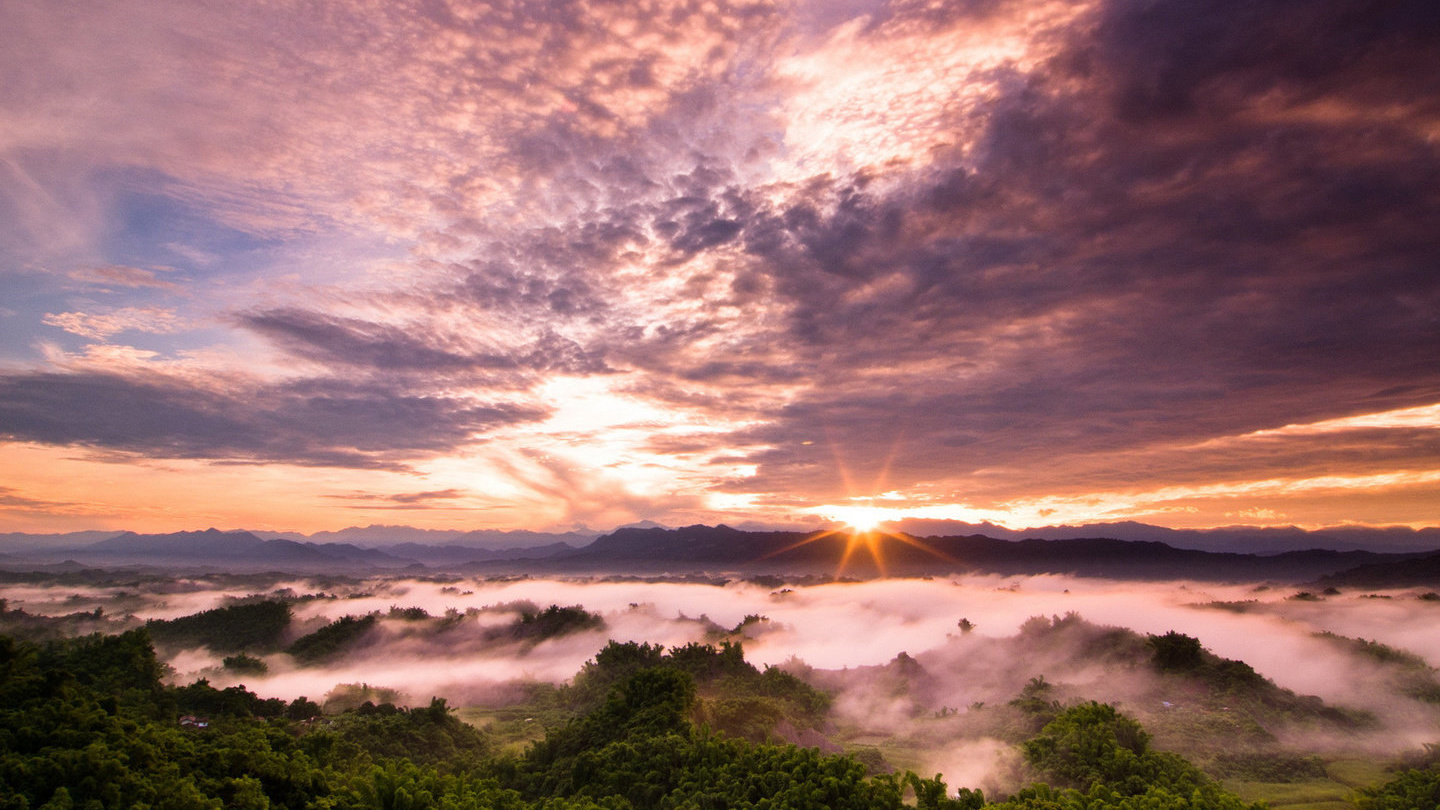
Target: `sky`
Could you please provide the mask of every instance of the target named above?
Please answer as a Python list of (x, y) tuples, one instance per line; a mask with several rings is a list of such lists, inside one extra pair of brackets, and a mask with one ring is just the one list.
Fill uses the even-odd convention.
[(466, 2), (459, 0), (47, 2), (0, 0), (0, 531), (252, 529), (315, 531), (380, 522), (439, 528), (602, 529), (633, 521), (799, 525), (864, 513), (1032, 525), (1135, 519), (1162, 525), (1440, 525), (1440, 4), (1428, 1), (1264, 0), (1045, 2), (1041, 0)]

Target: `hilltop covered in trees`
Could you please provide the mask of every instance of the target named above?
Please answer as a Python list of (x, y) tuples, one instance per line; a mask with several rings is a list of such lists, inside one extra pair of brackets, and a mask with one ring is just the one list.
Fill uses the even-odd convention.
[[(228, 577), (185, 581), (122, 579), (13, 589), (0, 611), (0, 777), (0, 807), (605, 808), (773, 807), (1240, 808), (1262, 798), (1290, 810), (1411, 807), (1437, 785), (1433, 742), (1440, 674), (1426, 663), (1433, 649), (1385, 634), (1385, 643), (1319, 629), (1362, 633), (1354, 609), (1425, 620), (1437, 609), (1426, 594), (1293, 593), (1291, 588), (1167, 589), (1168, 604), (1129, 589), (1106, 596), (1175, 611), (1176, 626), (1218, 642), (1224, 658), (1184, 632), (1144, 632), (1086, 621), (1076, 610), (1097, 602), (1048, 582), (1056, 612), (1006, 614), (1006, 605), (1034, 605), (1008, 582), (909, 581), (815, 586), (776, 578), (741, 582), (462, 580), (284, 580)], [(1363, 685), (1365, 692), (1331, 689), (1324, 700), (1282, 687), (1240, 659), (1282, 674), (1260, 645), (1217, 634), (1227, 625), (1266, 630), (1269, 616), (1286, 617), (1284, 639), (1306, 651), (1305, 665)], [(1307, 679), (1281, 679), (1299, 691)]]
[[(1110, 705), (1086, 701), (1065, 705), (1047, 698), (1046, 686), (1034, 683), (1009, 708), (1029, 718), (1034, 730), (1018, 742), (1030, 784), (1012, 795), (992, 797), (909, 772), (872, 773), (856, 758), (756, 738), (780, 721), (820, 723), (828, 698), (792, 675), (749, 665), (739, 644), (692, 644), (667, 650), (655, 645), (611, 642), (555, 698), (573, 713), (519, 753), (502, 751), (491, 734), (460, 722), (442, 697), (414, 709), (369, 702), (339, 714), (324, 715), (314, 701), (263, 699), (239, 686), (217, 690), (204, 682), (168, 687), (145, 628), (112, 636), (97, 635), (35, 643), (0, 636), (0, 808), (546, 808), (899, 808), (908, 801), (922, 810), (992, 806), (1009, 810), (1084, 808), (1240, 810), (1249, 806), (1179, 755), (1156, 750), (1140, 723)], [(1417, 807), (1413, 800), (1440, 792), (1440, 769), (1410, 770), (1358, 800), (1361, 808)], [(1163, 666), (1202, 667), (1205, 659), (1181, 639), (1154, 637), (1155, 652)]]

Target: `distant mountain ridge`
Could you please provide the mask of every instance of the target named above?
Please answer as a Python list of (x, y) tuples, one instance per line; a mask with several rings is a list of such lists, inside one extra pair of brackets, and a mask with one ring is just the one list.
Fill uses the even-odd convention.
[(1100, 537), (1136, 541), (1158, 541), (1177, 548), (1224, 552), (1271, 554), (1312, 549), (1353, 550), (1388, 552), (1426, 551), (1440, 549), (1440, 526), (1417, 529), (1402, 527), (1339, 526), (1308, 530), (1292, 526), (1281, 527), (1230, 526), (1205, 529), (1175, 529), (1131, 521), (1085, 524), (1077, 526), (1052, 526), (1015, 530), (994, 524), (939, 520), (905, 519), (890, 524), (897, 530), (920, 536), (958, 536), (979, 534), (1003, 540), (1043, 539), (1052, 540), (1079, 539)]
[[(1269, 554), (1312, 548), (1402, 552), (1440, 549), (1440, 526), (1415, 529), (1404, 527), (1339, 526), (1310, 530), (1293, 527), (1230, 526), (1206, 529), (1176, 529), (1131, 521), (1036, 527), (1017, 530), (991, 523), (971, 523), (950, 520), (906, 519), (887, 524), (893, 529), (920, 537), (982, 535), (1002, 540), (1107, 538), (1137, 541), (1158, 541), (1177, 548)], [(373, 525), (310, 533), (288, 531), (248, 530), (260, 539), (281, 539), (319, 544), (344, 543), (373, 548), (410, 544), (505, 549), (550, 545), (559, 542), (580, 547), (604, 535), (625, 529), (669, 528), (648, 520), (606, 532), (583, 528), (563, 532), (487, 529), (424, 529), (401, 525)], [(92, 530), (52, 534), (17, 532), (0, 534), (0, 553), (35, 548), (78, 547), (127, 533), (118, 530)], [(777, 529), (742, 523), (738, 528), (749, 532), (788, 531), (804, 532), (811, 529)]]
[(380, 547), (382, 551), (397, 556), (414, 560), (427, 566), (442, 567), (501, 560), (542, 559), (575, 552), (577, 547), (565, 543), (558, 542), (545, 545), (495, 549), (464, 546), (453, 543), (437, 546), (414, 543), (405, 543)]
[(500, 530), (494, 529), (464, 530), (419, 529), (414, 527), (391, 525), (370, 525), (363, 527), (351, 527), (336, 531), (322, 531), (307, 535), (295, 532), (275, 532), (257, 531), (252, 533), (265, 538), (299, 540), (317, 543), (351, 543), (359, 546), (375, 548), (388, 548), (417, 545), (432, 546), (453, 546), (497, 550), (552, 545), (556, 543), (565, 543), (573, 546), (587, 544), (603, 533), (591, 530), (574, 530), (567, 532), (542, 532), (527, 530)]
[[(1166, 542), (1105, 537), (1003, 539), (982, 534), (917, 536), (912, 534), (855, 536), (826, 531), (747, 531), (723, 525), (670, 528), (652, 525), (622, 528), (582, 543), (562, 542), (585, 533), (489, 532), (436, 533), (446, 542), (400, 541), (374, 547), (347, 542), (317, 542), (265, 536), (264, 532), (207, 530), (164, 534), (104, 533), (97, 541), (88, 533), (63, 535), (77, 545), (43, 546), (32, 536), (0, 536), (0, 566), (11, 569), (41, 570), (67, 559), (93, 567), (141, 566), (190, 571), (268, 571), (363, 574), (403, 571), (465, 573), (691, 574), (724, 571), (751, 573), (798, 573), (862, 577), (881, 575), (939, 575), (970, 572), (1015, 575), (1049, 573), (1118, 578), (1172, 578), (1311, 581), (1364, 569), (1358, 580), (1440, 585), (1440, 572), (1431, 558), (1440, 551), (1440, 541), (1427, 551), (1385, 552), (1366, 550), (1308, 549), (1265, 554), (1180, 548)], [(398, 527), (367, 527), (349, 535), (375, 542)], [(518, 544), (500, 548), (489, 544), (504, 539), (519, 540)]]
[(1401, 587), (1440, 587), (1440, 552), (1416, 558), (1401, 560), (1390, 560), (1366, 564), (1321, 578), (1319, 584), (1334, 587), (1390, 588)]
[(1307, 581), (1366, 565), (1401, 562), (1427, 556), (1424, 552), (1392, 553), (1315, 549), (1264, 555), (1176, 548), (1162, 542), (1093, 538), (1004, 540), (983, 535), (914, 537), (873, 535), (871, 541), (858, 541), (845, 534), (821, 532), (746, 532), (723, 526), (694, 526), (672, 529), (621, 529), (569, 555), (553, 558), (550, 563), (571, 570), (599, 569), (643, 571), (681, 571), (706, 566), (733, 566), (742, 570), (802, 571), (864, 577), (879, 574), (918, 575), (973, 572), (1012, 575), (1048, 573), (1121, 578), (1174, 578)]
[(403, 568), (416, 562), (379, 551), (342, 543), (319, 544), (282, 539), (264, 539), (249, 531), (222, 531), (212, 528), (202, 531), (147, 535), (125, 532), (81, 549), (87, 557), (114, 564), (173, 565), (189, 566), (221, 563), (233, 568), (237, 566), (281, 569), (337, 566), (346, 567)]

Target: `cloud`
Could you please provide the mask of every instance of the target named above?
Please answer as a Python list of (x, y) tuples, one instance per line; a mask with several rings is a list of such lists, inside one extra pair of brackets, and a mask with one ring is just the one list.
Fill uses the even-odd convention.
[[(98, 341), (134, 328), (150, 332), (145, 350), (195, 365), (179, 323), (219, 323), (231, 373), (246, 377), (257, 337), (280, 359), (243, 393), (225, 391), (209, 368), (160, 383), (143, 376), (13, 374), (0, 383), (7, 436), (184, 457), (386, 466), (470, 448), (482, 434), (501, 457), (588, 438), (496, 430), (541, 421), (531, 399), (557, 377), (596, 377), (649, 409), (672, 409), (721, 429), (654, 437), (628, 467), (685, 468), (669, 493), (619, 485), (625, 510), (693, 509), (701, 480), (723, 495), (793, 506), (898, 488), (920, 503), (1006, 501), (1266, 480), (1311, 480), (1337, 465), (1356, 478), (1435, 469), (1436, 445), (1427, 410), (1404, 426), (1265, 434), (1440, 403), (1440, 283), (1433, 270), (1440, 203), (1435, 13), (1426, 2), (1221, 2), (1196, 11), (1127, 0), (1044, 4), (1011, 2), (655, 3), (627, 4), (396, 3), (379, 10), (162, 3), (16, 11), (0, 40), (0, 113), (10, 125), (0, 137), (0, 245), (51, 283), (24, 304), (34, 319)], [(601, 480), (573, 513), (599, 516), (609, 468), (568, 458), (564, 474)], [(543, 472), (532, 482), (572, 509)], [(113, 393), (120, 406), (106, 413), (93, 400)], [(173, 416), (172, 436), (145, 413)]]
[(0, 508), (8, 510), (18, 510), (42, 512), (50, 512), (56, 510), (66, 510), (78, 505), (70, 502), (37, 499), (19, 494), (19, 490), (11, 487), (0, 486)]
[(1213, 4), (1193, 15), (1136, 2), (1109, 3), (1100, 19), (1097, 45), (1115, 75), (1111, 98), (1126, 116), (1143, 118), (1185, 115), (1203, 108), (1249, 106), (1262, 99), (1273, 103), (1275, 95), (1296, 106), (1327, 97), (1348, 99), (1366, 106), (1423, 101), (1437, 86), (1433, 78), (1416, 70), (1436, 46), (1436, 11), (1422, 2), (1404, 2), (1377, 9), (1360, 2), (1330, 2), (1319, 6), (1286, 0), (1255, 3), (1226, 2)]
[(443, 373), (461, 371), (545, 371), (565, 373), (602, 373), (607, 370), (602, 357), (548, 329), (528, 345), (489, 349), (459, 335), (427, 334), (424, 326), (408, 326), (340, 317), (312, 311), (290, 309), (260, 312), (241, 316), (242, 325), (267, 337), (291, 353), (331, 366), (362, 366), (376, 369)]
[(413, 334), (401, 326), (366, 322), (355, 319), (329, 317), (321, 313), (292, 310), (256, 313), (242, 318), (245, 326), (271, 338), (294, 353), (323, 362), (381, 368), (426, 369), (440, 371), (468, 368), (508, 368), (514, 365), (512, 361), (495, 355), (472, 355), (462, 349), (454, 350), (427, 344), (425, 338)]
[(122, 308), (106, 313), (71, 312), (47, 314), (42, 319), (45, 324), (59, 328), (76, 335), (102, 341), (116, 334), (128, 331), (135, 331), (153, 334), (169, 334), (189, 328), (187, 321), (176, 314), (173, 309), (148, 308)]
[(328, 498), (361, 502), (349, 507), (356, 509), (368, 509), (419, 510), (437, 508), (445, 508), (447, 502), (462, 498), (467, 494), (459, 488), (433, 491), (398, 493), (381, 495), (365, 492), (326, 495)]
[[(613, 470), (531, 450), (523, 450), (512, 458), (493, 458), (492, 463), (501, 468), (512, 485), (552, 510), (551, 524), (575, 526), (613, 526), (632, 522), (645, 516), (660, 513), (695, 511), (704, 508), (704, 499), (699, 493), (663, 489), (656, 493), (647, 479), (672, 477), (673, 472), (658, 466), (643, 470)], [(623, 461), (613, 460), (614, 466), (623, 466)]]
[(210, 390), (157, 377), (143, 378), (97, 373), (34, 373), (0, 377), (0, 434), (10, 440), (88, 447), (163, 458), (187, 458), (384, 469), (404, 468), (404, 462), (457, 449), (495, 428), (540, 418), (542, 411), (518, 405), (484, 404), (453, 398), (411, 395), (373, 384), (314, 379), (284, 384)]
[(114, 286), (129, 288), (149, 288), (163, 290), (173, 290), (181, 288), (178, 283), (160, 277), (159, 272), (170, 272), (170, 268), (145, 269), (120, 265), (109, 265), (77, 269), (69, 273), (70, 278), (84, 283), (103, 287)]
[[(1113, 2), (1097, 9), (1099, 29), (1078, 25), (1055, 59), (1002, 81), (978, 114), (987, 122), (974, 148), (925, 168), (819, 180), (758, 214), (745, 230), (753, 270), (768, 276), (786, 327), (752, 339), (788, 345), (814, 385), (741, 439), (772, 448), (758, 453), (754, 491), (841, 491), (826, 444), (868, 485), (888, 469), (888, 486), (915, 487), (946, 477), (1003, 469), (1043, 479), (1070, 466), (1076, 482), (1097, 473), (1106, 454), (1144, 463), (1154, 446), (1370, 413), (1381, 392), (1405, 381), (1418, 387), (1384, 399), (1384, 407), (1429, 407), (1435, 402), (1439, 354), (1420, 347), (1437, 327), (1427, 308), (1440, 299), (1440, 283), (1423, 269), (1436, 240), (1418, 227), (1440, 209), (1434, 183), (1440, 164), (1416, 137), (1430, 128), (1428, 90), (1402, 72), (1435, 45), (1400, 23), (1420, 6), (1349, 35), (1349, 13), (1301, 12), (1296, 35), (1285, 4), (1247, 5), (1245, 14), (1206, 13), (1204, 24), (1225, 30), (1203, 34), (1157, 7)], [(1302, 473), (1342, 457), (1364, 463), (1434, 462), (1429, 426), (1423, 444), (1407, 453), (1405, 435), (1343, 447), (1295, 444), (1256, 462)], [(1309, 32), (1325, 37), (1352, 67), (1309, 83), (1298, 73)], [(1302, 111), (1327, 99), (1359, 109), (1384, 105), (1387, 115), (1316, 119)], [(1176, 76), (1159, 98), (1134, 101), (1158, 59)], [(1272, 65), (1259, 45), (1269, 28), (1287, 29)], [(1252, 84), (1257, 75), (1299, 95), (1264, 96)], [(1219, 61), (1206, 44), (1216, 38), (1238, 52)], [(1188, 47), (1208, 54), (1189, 74)], [(1364, 90), (1383, 83), (1383, 102)]]

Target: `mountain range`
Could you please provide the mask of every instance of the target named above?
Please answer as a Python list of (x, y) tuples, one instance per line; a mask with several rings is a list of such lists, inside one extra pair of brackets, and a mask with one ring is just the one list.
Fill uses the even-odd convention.
[[(440, 532), (394, 527), (367, 527), (297, 539), (260, 532), (207, 530), (165, 534), (81, 533), (54, 536), (0, 535), (0, 567), (14, 571), (138, 567), (198, 573), (280, 571), (299, 574), (371, 574), (375, 573), (680, 575), (726, 573), (815, 575), (864, 578), (882, 575), (946, 575), (956, 573), (1031, 574), (1050, 573), (1117, 578), (1313, 582), (1420, 585), (1440, 584), (1440, 537), (1429, 551), (1388, 551), (1318, 548), (1262, 553), (1184, 548), (1154, 539), (1134, 539), (1142, 524), (1105, 524), (1130, 538), (1103, 536), (1005, 538), (982, 533), (965, 534), (884, 532), (856, 535), (830, 531), (750, 531), (724, 526), (631, 526), (596, 537), (586, 533)], [(1162, 537), (1175, 530), (1149, 527)], [(930, 528), (949, 529), (957, 525), (947, 522)]]
[(1175, 529), (1131, 521), (1086, 524), (1075, 526), (1053, 526), (1016, 530), (990, 523), (969, 523), (945, 520), (905, 519), (892, 524), (896, 530), (918, 536), (963, 536), (977, 534), (1004, 540), (1040, 539), (1055, 540), (1094, 538), (1098, 537), (1137, 541), (1159, 541), (1176, 548), (1239, 553), (1268, 554), (1315, 549), (1409, 552), (1440, 549), (1440, 526), (1415, 529), (1403, 526), (1381, 527), (1349, 525), (1307, 530), (1292, 526), (1279, 527), (1232, 526), (1203, 529)]

